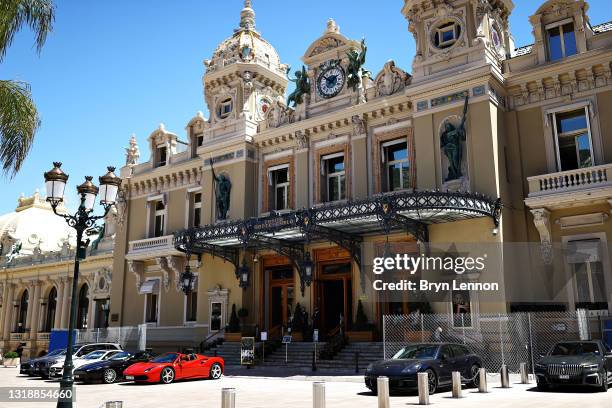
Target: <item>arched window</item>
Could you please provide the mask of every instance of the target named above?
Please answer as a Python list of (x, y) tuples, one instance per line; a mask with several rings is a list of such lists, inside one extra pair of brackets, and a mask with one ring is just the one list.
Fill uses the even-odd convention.
[(18, 317), (15, 331), (21, 333), (25, 332), (28, 307), (29, 299), (29, 294), (27, 290), (24, 290), (20, 299)]
[(46, 332), (50, 332), (54, 327), (55, 318), (56, 314), (57, 302), (57, 291), (54, 286), (50, 291), (47, 300), (47, 306), (45, 319), (45, 323), (43, 331)]
[(83, 284), (79, 292), (78, 303), (78, 309), (77, 320), (76, 324), (78, 329), (87, 329), (88, 311), (89, 307), (88, 288), (88, 284)]

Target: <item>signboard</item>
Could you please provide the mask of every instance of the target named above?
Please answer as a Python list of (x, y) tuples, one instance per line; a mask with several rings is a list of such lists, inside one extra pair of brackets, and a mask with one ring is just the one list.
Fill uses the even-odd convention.
[(255, 361), (255, 337), (241, 337), (241, 365), (253, 365)]
[(292, 339), (292, 336), (290, 335), (284, 335), (282, 339), (282, 344), (287, 344), (291, 343)]
[(263, 331), (260, 333), (260, 337), (261, 341), (267, 341), (267, 333), (266, 331)]
[(315, 343), (319, 341), (319, 331), (318, 329), (314, 329), (313, 332), (313, 342), (315, 342)]

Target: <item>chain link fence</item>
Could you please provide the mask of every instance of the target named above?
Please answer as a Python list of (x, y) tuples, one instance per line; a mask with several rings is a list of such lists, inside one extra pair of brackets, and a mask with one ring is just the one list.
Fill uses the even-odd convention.
[(146, 348), (146, 325), (139, 325), (141, 326), (118, 327), (112, 327), (89, 330), (77, 330), (76, 343), (116, 343), (121, 345), (123, 349), (132, 350), (142, 349)]
[(383, 316), (383, 326), (384, 358), (390, 358), (409, 343), (428, 342), (448, 342), (464, 344), (482, 358), (484, 367), (491, 372), (498, 372), (502, 364), (506, 364), (510, 372), (519, 372), (521, 363), (527, 363), (531, 370), (541, 354), (545, 354), (556, 342), (567, 340), (601, 339), (605, 337), (605, 325), (602, 317), (589, 317), (585, 311), (579, 310), (575, 312), (555, 312), (488, 314), (460, 314), (454, 315), (431, 314), (387, 315)]

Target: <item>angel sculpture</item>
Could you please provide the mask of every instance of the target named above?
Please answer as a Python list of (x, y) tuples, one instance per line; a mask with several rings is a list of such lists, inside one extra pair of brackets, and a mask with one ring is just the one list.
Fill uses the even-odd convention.
[(310, 93), (310, 85), (307, 73), (305, 66), (302, 66), (302, 69), (295, 72), (295, 78), (289, 77), (290, 67), (287, 68), (287, 74), (289, 81), (296, 83), (295, 90), (288, 96), (287, 103), (287, 107), (291, 106), (292, 103), (294, 107), (299, 104), (303, 103), (303, 96)]
[(349, 59), (349, 63), (347, 71), (347, 85), (355, 91), (363, 87), (363, 78), (371, 78), (371, 72), (363, 67), (366, 61), (367, 47), (365, 43), (365, 38), (363, 38), (361, 42), (361, 51), (359, 52), (353, 49), (346, 52)]

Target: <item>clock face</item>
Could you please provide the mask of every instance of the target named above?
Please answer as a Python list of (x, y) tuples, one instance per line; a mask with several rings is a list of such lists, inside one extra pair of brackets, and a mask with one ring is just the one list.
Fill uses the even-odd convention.
[(330, 98), (339, 94), (343, 87), (345, 82), (345, 73), (341, 66), (333, 66), (322, 71), (319, 75), (317, 81), (317, 88), (319, 95), (325, 98)]

